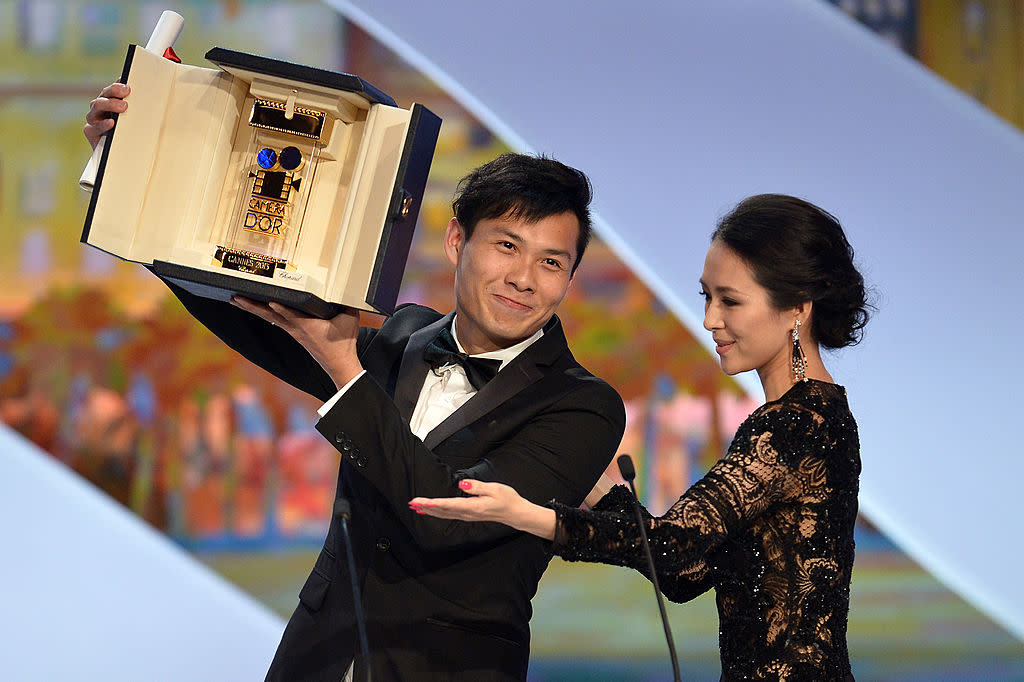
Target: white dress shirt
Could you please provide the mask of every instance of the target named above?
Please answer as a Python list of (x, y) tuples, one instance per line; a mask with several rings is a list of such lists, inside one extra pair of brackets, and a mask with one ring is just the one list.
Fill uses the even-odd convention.
[[(410, 427), (414, 435), (423, 440), (427, 434), (469, 400), (477, 391), (470, 383), (461, 365), (451, 364), (434, 371), (427, 371), (417, 402), (410, 421)], [(528, 347), (543, 336), (543, 328), (530, 337), (510, 347), (470, 356), (477, 358), (500, 360), (499, 372)], [(364, 373), (365, 373), (365, 369), (341, 389), (317, 411), (320, 416), (325, 416), (340, 398)], [(458, 339), (456, 315), (452, 323), (452, 333), (459, 351), (464, 353), (466, 351)]]

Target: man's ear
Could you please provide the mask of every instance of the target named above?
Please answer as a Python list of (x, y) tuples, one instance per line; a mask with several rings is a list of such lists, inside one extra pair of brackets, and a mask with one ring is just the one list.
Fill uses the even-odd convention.
[(453, 217), (449, 222), (445, 232), (444, 243), (444, 249), (446, 257), (452, 264), (457, 266), (461, 255), (462, 249), (465, 243), (465, 230), (457, 218)]

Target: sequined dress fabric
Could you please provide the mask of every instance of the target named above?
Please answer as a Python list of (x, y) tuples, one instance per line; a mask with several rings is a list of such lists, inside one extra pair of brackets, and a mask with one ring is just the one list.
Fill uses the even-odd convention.
[[(669, 599), (683, 603), (714, 587), (720, 622), (722, 680), (847, 680), (851, 678), (846, 636), (860, 467), (858, 431), (842, 386), (817, 381), (799, 382), (779, 399), (758, 407), (740, 426), (725, 456), (660, 518), (643, 511), (660, 586)], [(649, 575), (629, 490), (617, 485), (590, 512), (552, 503), (558, 517), (553, 550), (565, 559), (629, 566)]]

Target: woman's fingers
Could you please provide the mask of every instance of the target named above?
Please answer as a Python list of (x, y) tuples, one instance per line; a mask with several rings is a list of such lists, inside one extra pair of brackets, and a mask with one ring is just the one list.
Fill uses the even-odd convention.
[(497, 487), (503, 484), (487, 482), (471, 479), (464, 479), (459, 481), (459, 488), (470, 495), (494, 495)]
[(479, 507), (479, 500), (475, 498), (422, 498), (418, 497), (409, 502), (409, 508), (419, 514), (442, 518), (472, 521), (477, 520), (484, 520), (482, 511)]
[(409, 502), (409, 508), (420, 514), (443, 518), (474, 521), (495, 520), (502, 507), (500, 496), (505, 489), (512, 491), (509, 487), (499, 483), (487, 482), (469, 479), (459, 481), (459, 488), (473, 497), (431, 498), (417, 497)]

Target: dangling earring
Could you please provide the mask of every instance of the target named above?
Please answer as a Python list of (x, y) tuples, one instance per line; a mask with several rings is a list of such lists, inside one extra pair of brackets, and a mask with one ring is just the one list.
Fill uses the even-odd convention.
[(808, 362), (800, 344), (799, 333), (799, 329), (801, 322), (798, 318), (791, 333), (793, 345), (792, 350), (792, 366), (794, 378), (794, 382), (801, 381), (807, 381), (806, 372)]

